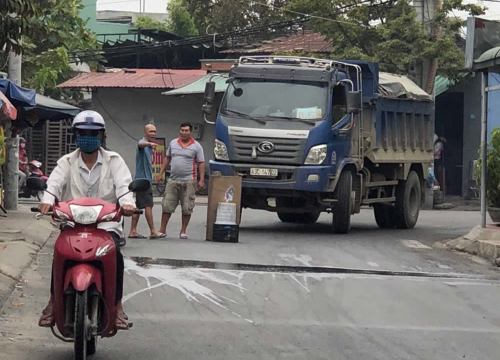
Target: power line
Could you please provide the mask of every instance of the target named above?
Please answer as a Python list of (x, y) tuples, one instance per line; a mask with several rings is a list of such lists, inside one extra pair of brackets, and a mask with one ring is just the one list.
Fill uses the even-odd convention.
[[(315, 15), (304, 13), (299, 12), (287, 9), (286, 9), (282, 7), (277, 9), (279, 10), (279, 11), (291, 13), (296, 15), (305, 16), (312, 19), (317, 19), (324, 20), (332, 22), (343, 23), (351, 25), (355, 25), (364, 26), (363, 24), (355, 23), (347, 21), (334, 19), (332, 18), (327, 18)], [(257, 2), (254, 3), (256, 4), (268, 7), (273, 9), (277, 8), (274, 5), (265, 3)], [(336, 10), (340, 10), (344, 7), (338, 7), (340, 8), (336, 8)], [(353, 8), (353, 5), (348, 6)]]
[(166, 47), (176, 47), (188, 45), (194, 45), (224, 40), (230, 38), (247, 36), (265, 31), (271, 28), (274, 29), (286, 28), (298, 23), (304, 23), (310, 20), (306, 18), (297, 18), (297, 19), (278, 22), (273, 24), (255, 26), (229, 32), (214, 35), (191, 37), (178, 40), (169, 40), (152, 44), (137, 44), (119, 47), (119, 48), (104, 50), (75, 50), (70, 53), (73, 58), (81, 60), (88, 57), (100, 55), (106, 52), (106, 56), (111, 55), (118, 55), (132, 54), (132, 51), (152, 51)]
[(92, 98), (96, 100), (107, 115), (108, 118), (125, 134), (129, 137), (136, 142), (138, 139), (133, 136), (125, 129), (119, 124), (119, 122), (114, 119), (109, 112), (102, 103), (98, 97), (93, 95)]
[[(363, 24), (355, 23), (336, 19), (324, 17), (307, 13), (299, 12), (284, 8), (285, 7), (281, 7), (276, 10), (291, 13), (297, 15), (306, 16), (312, 19), (318, 19), (333, 22), (341, 23), (345, 23), (351, 25), (358, 25), (363, 27), (367, 27)], [(384, 5), (385, 4), (395, 2), (390, 0), (376, 4), (373, 4), (375, 0), (364, 0), (360, 2), (350, 5), (346, 5), (339, 7), (335, 8), (335, 10), (351, 9), (357, 7), (361, 5), (370, 4), (374, 6)], [(277, 7), (272, 4), (267, 3), (255, 2), (256, 4), (268, 7), (274, 9)]]
[[(167, 47), (170, 48), (191, 45), (201, 45), (207, 43), (252, 35), (273, 29), (280, 29), (290, 27), (294, 25), (307, 22), (314, 18), (319, 18), (330, 21), (343, 22), (343, 21), (328, 18), (318, 17), (314, 15), (299, 13), (301, 16), (291, 20), (286, 20), (270, 24), (266, 24), (247, 27), (239, 30), (235, 30), (219, 34), (214, 34), (203, 36), (191, 37), (178, 40), (170, 40), (149, 44), (137, 44), (117, 47), (113, 49), (101, 50), (72, 51), (70, 54), (75, 61), (84, 61), (103, 54), (108, 58), (132, 55), (138, 51), (145, 52), (149, 52)], [(347, 10), (357, 6), (374, 2), (369, 0), (364, 0), (356, 4), (341, 7), (336, 10), (340, 11), (336, 15), (341, 15)], [(389, 0), (384, 2), (373, 4), (373, 6), (382, 6), (393, 2), (393, 0)], [(350, 25), (365, 27), (364, 24), (352, 22), (344, 22)], [(269, 6), (268, 3), (263, 5)]]

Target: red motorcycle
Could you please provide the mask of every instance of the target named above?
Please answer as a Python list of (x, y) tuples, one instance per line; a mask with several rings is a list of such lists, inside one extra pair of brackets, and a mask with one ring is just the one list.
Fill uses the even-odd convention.
[[(60, 224), (61, 232), (56, 241), (55, 245), (52, 271), (55, 324), (60, 335), (51, 327), (53, 334), (58, 338), (66, 342), (74, 342), (74, 359), (83, 360), (96, 352), (97, 337), (113, 337), (116, 333), (116, 286), (117, 260), (115, 243), (109, 232), (97, 228), (97, 224), (112, 221), (121, 222), (122, 214), (118, 202), (114, 204), (93, 198), (81, 198), (65, 202), (56, 201), (52, 211), (52, 219)], [(138, 179), (129, 184), (129, 192), (146, 191), (150, 185), (147, 180)], [(27, 186), (35, 191), (46, 191), (46, 183), (39, 178), (29, 178)], [(32, 211), (39, 211), (36, 207)]]

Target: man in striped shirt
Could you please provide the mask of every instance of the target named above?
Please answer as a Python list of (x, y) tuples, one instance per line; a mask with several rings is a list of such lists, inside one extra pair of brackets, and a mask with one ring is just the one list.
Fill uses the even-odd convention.
[(179, 137), (171, 141), (167, 149), (166, 157), (161, 169), (160, 177), (170, 164), (171, 169), (162, 204), (163, 211), (160, 229), (160, 233), (166, 233), (166, 229), (172, 213), (174, 213), (177, 206), (180, 202), (182, 210), (182, 223), (179, 237), (182, 239), (188, 239), (187, 229), (195, 203), (195, 193), (197, 189), (204, 187), (205, 167), (203, 148), (191, 135), (192, 129), (192, 123), (185, 122), (180, 125), (180, 130)]

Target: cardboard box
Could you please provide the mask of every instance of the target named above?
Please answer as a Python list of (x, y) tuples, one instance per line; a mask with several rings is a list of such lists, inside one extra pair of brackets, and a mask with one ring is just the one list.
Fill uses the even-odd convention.
[(225, 202), (228, 191), (232, 193), (232, 202), (236, 204), (237, 210), (236, 208), (237, 225), (240, 224), (241, 192), (242, 186), (242, 178), (239, 176), (221, 176), (211, 175), (209, 179), (208, 194), (207, 219), (206, 234), (206, 241), (213, 241), (213, 225), (216, 220), (218, 202)]

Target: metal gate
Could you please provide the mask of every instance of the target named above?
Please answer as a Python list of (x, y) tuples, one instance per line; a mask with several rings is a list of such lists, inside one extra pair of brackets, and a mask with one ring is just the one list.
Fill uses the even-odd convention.
[(45, 160), (46, 172), (49, 174), (54, 169), (57, 164), (57, 161), (64, 155), (74, 151), (76, 147), (71, 129), (71, 119), (60, 121), (47, 121), (45, 124), (45, 139), (46, 143), (45, 150)]

